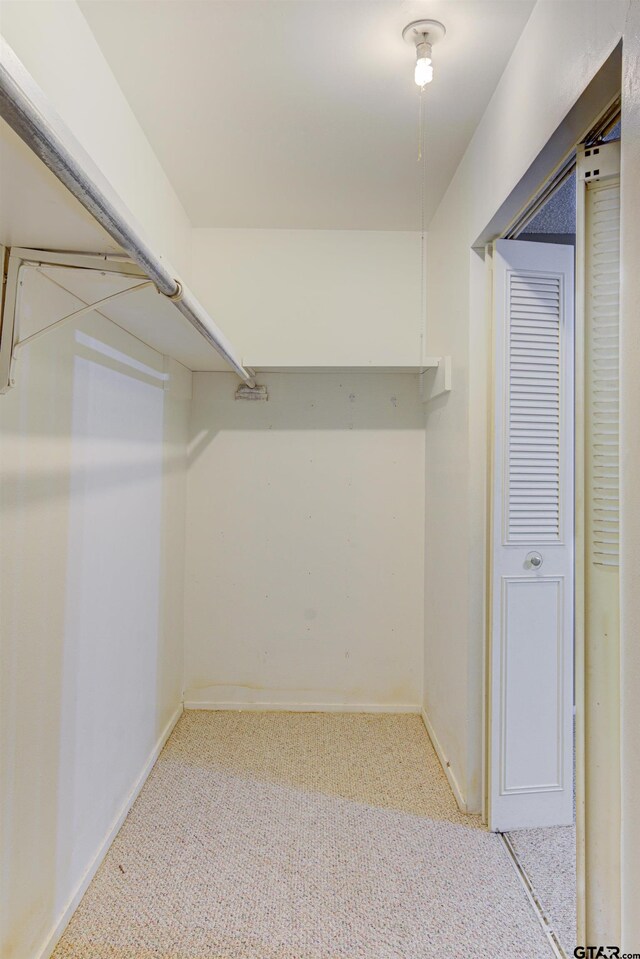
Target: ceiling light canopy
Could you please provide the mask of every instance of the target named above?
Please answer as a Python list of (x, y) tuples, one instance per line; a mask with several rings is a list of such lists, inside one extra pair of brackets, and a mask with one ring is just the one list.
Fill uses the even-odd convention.
[(415, 47), (416, 55), (416, 60), (414, 77), (417, 85), (422, 89), (433, 79), (432, 46), (444, 37), (446, 32), (445, 28), (439, 21), (424, 19), (411, 22), (404, 29), (402, 35), (406, 42), (410, 43)]

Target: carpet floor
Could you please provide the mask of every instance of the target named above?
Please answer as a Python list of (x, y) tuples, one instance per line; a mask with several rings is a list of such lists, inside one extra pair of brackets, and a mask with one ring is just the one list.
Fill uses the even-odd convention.
[(549, 959), (551, 951), (501, 839), (485, 830), (478, 819), (460, 814), (419, 716), (405, 715), (310, 714), (194, 711), (183, 715), (54, 952), (55, 959)]
[(551, 926), (567, 956), (573, 955), (577, 940), (576, 923), (576, 835), (575, 826), (512, 831), (509, 836), (519, 861), (528, 876)]

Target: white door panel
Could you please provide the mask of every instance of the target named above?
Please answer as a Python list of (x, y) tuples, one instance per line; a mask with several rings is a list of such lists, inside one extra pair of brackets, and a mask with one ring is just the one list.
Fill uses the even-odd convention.
[[(501, 787), (503, 794), (528, 794), (535, 788), (556, 790), (562, 786), (562, 717), (560, 692), (562, 688), (562, 657), (557, 654), (562, 648), (564, 593), (563, 577), (502, 577), (502, 603), (501, 656), (503, 667), (503, 735), (501, 768), (503, 776)], [(531, 681), (538, 671), (541, 662), (549, 671), (539, 686)], [(537, 735), (531, 737), (532, 727)]]
[(500, 830), (572, 823), (573, 815), (573, 248), (568, 246), (512, 241), (496, 241), (494, 253), (494, 435), (492, 525), (488, 818), (491, 829)]

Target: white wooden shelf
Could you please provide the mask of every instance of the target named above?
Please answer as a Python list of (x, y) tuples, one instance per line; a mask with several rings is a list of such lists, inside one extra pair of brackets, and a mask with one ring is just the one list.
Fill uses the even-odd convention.
[(345, 365), (319, 365), (311, 363), (307, 360), (299, 362), (285, 364), (274, 362), (254, 362), (250, 359), (243, 359), (243, 364), (257, 373), (324, 373), (333, 372), (337, 373), (344, 372), (390, 372), (422, 373), (428, 370), (437, 369), (440, 361), (439, 357), (427, 357), (421, 364), (409, 365), (379, 365), (367, 364)]

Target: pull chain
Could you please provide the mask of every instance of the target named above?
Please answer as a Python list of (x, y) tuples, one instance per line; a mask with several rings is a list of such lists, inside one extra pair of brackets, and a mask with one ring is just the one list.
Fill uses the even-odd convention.
[(417, 155), (418, 162), (422, 160), (423, 152), (424, 128), (424, 86), (420, 88), (419, 99), (419, 111), (418, 134), (418, 157)]
[(420, 88), (419, 105), (419, 124), (418, 161), (421, 165), (420, 170), (420, 235), (421, 239), (420, 246), (421, 265), (420, 274), (420, 282), (421, 286), (420, 295), (421, 304), (420, 309), (421, 323), (420, 328), (422, 332), (423, 346), (424, 351), (424, 343), (426, 319), (426, 211), (426, 130), (425, 109), (426, 103), (425, 88), (424, 86)]

